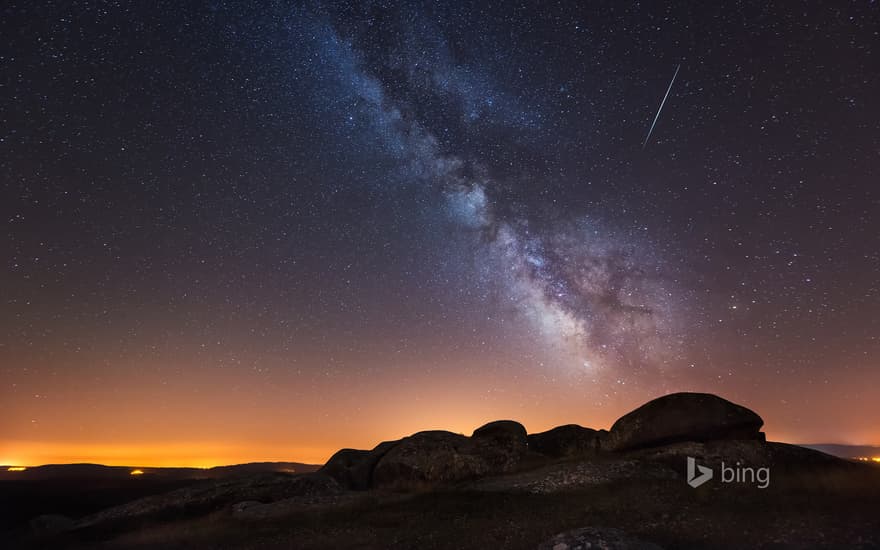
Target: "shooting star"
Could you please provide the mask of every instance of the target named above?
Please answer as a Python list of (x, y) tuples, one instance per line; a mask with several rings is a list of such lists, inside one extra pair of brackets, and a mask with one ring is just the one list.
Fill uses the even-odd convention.
[(663, 108), (679, 71), (681, 65), (679, 64), (677, 67), (659, 107), (651, 126), (647, 135), (643, 143), (643, 151), (645, 148), (647, 143), (650, 138), (661, 112)]

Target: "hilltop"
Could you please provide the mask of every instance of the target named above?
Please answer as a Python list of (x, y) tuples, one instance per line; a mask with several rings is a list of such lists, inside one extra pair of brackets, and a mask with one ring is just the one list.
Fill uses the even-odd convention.
[(880, 504), (880, 468), (798, 446), (765, 441), (762, 418), (752, 410), (710, 394), (679, 393), (660, 397), (619, 418), (608, 431), (571, 424), (534, 434), (513, 419), (488, 423), (467, 436), (445, 431), (419, 432), (399, 440), (382, 442), (370, 450), (342, 449), (317, 471), (309, 473), (261, 472), (204, 479), (77, 517), (42, 515), (14, 533), (21, 546), (130, 548), (177, 547), (254, 548), (577, 548), (588, 544), (609, 548), (805, 547), (834, 546), (870, 547), (880, 545), (880, 523), (875, 512)]

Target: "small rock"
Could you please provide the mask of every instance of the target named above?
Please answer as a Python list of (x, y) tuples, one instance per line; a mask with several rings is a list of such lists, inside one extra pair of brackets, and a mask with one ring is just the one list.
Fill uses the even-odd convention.
[(244, 502), (239, 502), (233, 505), (232, 508), (233, 513), (239, 514), (252, 507), (262, 505), (262, 503), (258, 501), (242, 501)]
[(610, 550), (662, 550), (662, 548), (652, 543), (647, 542), (632, 536), (623, 531), (613, 528), (584, 527), (558, 534), (547, 541), (538, 546), (538, 550), (561, 550), (599, 548)]

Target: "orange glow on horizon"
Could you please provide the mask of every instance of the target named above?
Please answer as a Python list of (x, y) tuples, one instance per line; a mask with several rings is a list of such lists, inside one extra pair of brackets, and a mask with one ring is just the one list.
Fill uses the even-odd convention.
[(0, 442), (0, 452), (16, 457), (15, 461), (9, 460), (6, 464), (25, 464), (29, 465), (89, 463), (111, 466), (164, 467), (183, 467), (204, 468), (252, 462), (298, 462), (321, 465), (338, 448), (300, 447), (289, 447), (278, 445), (241, 443), (193, 442), (86, 443), (70, 442), (49, 442), (20, 440)]
[(135, 469), (130, 472), (130, 475), (134, 476), (143, 475), (144, 473), (144, 471), (140, 469)]
[[(423, 430), (446, 430), (466, 435), (487, 422), (503, 419), (519, 420), (531, 434), (571, 423), (597, 429), (609, 429), (616, 419), (661, 394), (654, 389), (634, 386), (630, 393), (595, 397), (587, 394), (577, 380), (560, 373), (558, 381), (546, 376), (546, 368), (531, 377), (500, 380), (481, 362), (469, 358), (458, 361), (441, 381), (432, 373), (430, 361), (412, 360), (416, 374), (407, 374), (398, 384), (386, 385), (375, 379), (359, 379), (356, 385), (341, 384), (336, 378), (315, 381), (315, 390), (294, 400), (292, 391), (306, 383), (279, 370), (279, 380), (270, 385), (238, 388), (231, 374), (224, 372), (210, 379), (190, 380), (191, 365), (170, 363), (183, 373), (173, 386), (159, 385), (151, 378), (154, 368), (138, 369), (133, 390), (101, 393), (99, 385), (84, 386), (74, 377), (59, 384), (51, 400), (33, 399), (34, 392), (0, 393), (0, 400), (16, 413), (0, 420), (0, 464), (31, 467), (44, 464), (92, 463), (133, 468), (188, 467), (204, 468), (253, 462), (296, 462), (321, 465), (340, 448), (371, 449), (383, 441), (398, 439)], [(808, 413), (779, 406), (776, 394), (744, 396), (709, 386), (679, 384), (675, 391), (713, 391), (763, 415), (768, 440), (790, 442), (828, 442), (868, 445), (880, 443), (880, 434), (868, 420), (861, 423), (839, 422), (822, 407), (809, 408)], [(870, 418), (856, 400), (833, 405), (860, 421)], [(122, 387), (132, 381), (111, 379), (105, 384)], [(260, 400), (250, 400), (251, 390), (260, 390)], [(538, 394), (555, 396), (552, 400), (535, 400)], [(164, 407), (156, 407), (156, 396), (162, 394)], [(95, 406), (79, 406), (86, 399)], [(805, 424), (811, 425), (811, 432), (802, 431)]]
[[(370, 449), (383, 440), (397, 439), (420, 430), (407, 431), (403, 429), (398, 433), (360, 443), (354, 441), (350, 443), (342, 442), (337, 446), (321, 448), (317, 447), (285, 447), (263, 444), (257, 445), (241, 443), (168, 443), (112, 444), (96, 443), (92, 444), (25, 441), (0, 443), (9, 450), (14, 450), (17, 460), (8, 460), (5, 464), (27, 464), (32, 467), (43, 464), (63, 464), (88, 463), (112, 466), (127, 466), (142, 465), (132, 471), (131, 476), (144, 474), (143, 467), (186, 467), (207, 469), (212, 467), (255, 462), (299, 462), (309, 464), (322, 464), (340, 448), (348, 447)], [(450, 428), (429, 425), (423, 429), (446, 429), (469, 436), (472, 430), (461, 426)], [(880, 456), (861, 456), (854, 459), (864, 462), (880, 463)], [(27, 470), (27, 466), (7, 466), (7, 472), (21, 472)], [(550, 428), (542, 427), (529, 432), (535, 432)], [(780, 438), (769, 437), (774, 441), (785, 441)]]

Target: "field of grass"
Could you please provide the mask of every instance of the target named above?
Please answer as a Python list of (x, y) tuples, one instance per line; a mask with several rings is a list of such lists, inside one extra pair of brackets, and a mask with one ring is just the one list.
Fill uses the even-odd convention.
[[(145, 525), (125, 533), (105, 533), (102, 548), (285, 548), (319, 549), (410, 548), (426, 549), (457, 548), (493, 548), (532, 549), (556, 533), (584, 526), (616, 527), (667, 548), (729, 548), (825, 547), (874, 548), (880, 546), (880, 481), (875, 475), (841, 484), (832, 480), (816, 485), (802, 485), (797, 478), (786, 479), (768, 489), (718, 484), (692, 489), (679, 480), (660, 480), (649, 483), (624, 481), (596, 486), (577, 491), (539, 495), (510, 492), (439, 491), (405, 495), (373, 492), (351, 505), (320, 510), (298, 511), (270, 520), (242, 520), (226, 509), (203, 517), (169, 523)], [(97, 540), (67, 540), (74, 547), (93, 547)]]

